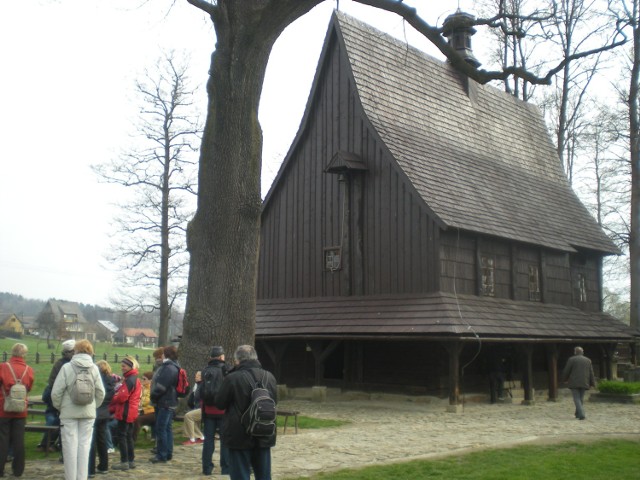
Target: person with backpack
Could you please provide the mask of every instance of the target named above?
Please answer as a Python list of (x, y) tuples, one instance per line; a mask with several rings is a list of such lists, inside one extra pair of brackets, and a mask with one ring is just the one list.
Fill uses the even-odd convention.
[(180, 368), (178, 361), (178, 355), (176, 346), (165, 346), (163, 352), (163, 362), (154, 375), (151, 392), (151, 400), (156, 406), (156, 422), (155, 426), (156, 440), (156, 454), (149, 460), (153, 463), (165, 463), (173, 458), (173, 434), (172, 425), (178, 403), (178, 394), (176, 390), (178, 383)]
[(8, 361), (0, 364), (0, 477), (4, 476), (4, 471), (8, 456), (10, 445), (14, 456), (11, 461), (12, 472), (14, 476), (19, 477), (23, 474), (25, 467), (25, 450), (24, 439), (28, 402), (27, 394), (31, 390), (34, 380), (34, 373), (32, 368), (26, 364), (25, 357), (28, 350), (27, 346), (21, 343), (17, 343), (12, 346), (11, 355)]
[[(51, 391), (56, 378), (63, 365), (69, 362), (74, 355), (75, 339), (69, 339), (61, 343), (62, 350), (60, 358), (56, 361), (51, 370), (48, 379), (47, 385), (42, 394), (42, 401), (46, 403), (45, 414), (45, 421), (47, 426), (60, 426), (59, 412), (56, 410), (51, 401)], [(52, 433), (47, 431), (43, 436), (38, 448), (43, 451), (47, 451), (60, 445), (58, 432)]]
[(134, 442), (133, 437), (134, 423), (138, 417), (142, 388), (138, 375), (139, 364), (135, 358), (130, 356), (126, 356), (121, 360), (122, 382), (117, 388), (111, 401), (110, 408), (114, 414), (114, 417), (118, 422), (117, 428), (120, 454), (120, 463), (112, 466), (112, 470), (128, 470), (136, 467), (135, 462)]
[[(202, 473), (206, 476), (212, 476), (214, 468), (212, 458), (215, 451), (215, 431), (222, 432), (224, 421), (224, 410), (218, 409), (215, 405), (215, 397), (228, 371), (225, 361), (225, 354), (222, 346), (214, 346), (210, 353), (208, 365), (201, 371), (202, 381), (199, 389), (204, 433), (204, 441), (202, 453)], [(228, 454), (226, 446), (220, 441), (220, 474), (229, 475), (228, 460)]]
[(101, 405), (105, 396), (105, 391), (98, 368), (93, 362), (94, 347), (87, 339), (76, 341), (75, 348), (75, 353), (70, 362), (63, 365), (55, 380), (51, 395), (53, 405), (60, 412), (61, 434), (64, 456), (64, 471), (66, 480), (85, 480), (88, 476), (88, 469), (90, 448), (97, 407)]
[[(258, 359), (256, 350), (250, 345), (240, 345), (234, 353), (234, 367), (225, 378), (215, 398), (215, 407), (225, 411), (221, 441), (228, 449), (229, 473), (232, 480), (249, 480), (252, 469), (256, 480), (271, 480), (271, 448), (276, 444), (275, 415), (275, 406), (277, 402), (277, 385), (275, 377), (269, 372), (263, 369)], [(268, 411), (270, 419), (262, 418), (260, 411)]]

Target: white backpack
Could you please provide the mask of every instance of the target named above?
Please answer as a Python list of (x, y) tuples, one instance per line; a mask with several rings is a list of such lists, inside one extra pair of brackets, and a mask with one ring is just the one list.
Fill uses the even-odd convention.
[(10, 370), (15, 382), (10, 388), (8, 392), (4, 390), (4, 404), (3, 408), (5, 412), (19, 413), (27, 411), (27, 390), (24, 384), (22, 384), (22, 380), (26, 374), (27, 368), (23, 371), (22, 377), (18, 380), (10, 363), (6, 362), (6, 364)]

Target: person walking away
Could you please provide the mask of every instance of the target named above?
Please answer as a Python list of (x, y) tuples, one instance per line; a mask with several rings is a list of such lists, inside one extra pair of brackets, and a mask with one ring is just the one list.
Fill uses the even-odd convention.
[[(96, 416), (97, 407), (101, 405), (105, 396), (105, 392), (98, 368), (93, 362), (94, 347), (87, 339), (76, 341), (75, 352), (70, 362), (63, 365), (55, 380), (51, 394), (53, 406), (60, 412), (61, 435), (64, 455), (64, 471), (66, 480), (85, 480), (88, 476), (89, 455), (92, 437), (92, 432)], [(92, 390), (93, 395), (88, 399), (83, 397)]]
[(275, 377), (269, 372), (262, 368), (254, 347), (250, 345), (242, 345), (237, 348), (234, 354), (234, 367), (225, 378), (215, 398), (215, 406), (225, 411), (221, 442), (228, 448), (229, 470), (231, 480), (249, 480), (252, 469), (256, 480), (271, 480), (271, 454), (270, 449), (276, 444), (276, 434), (275, 429), (272, 436), (260, 437), (254, 436), (247, 432), (247, 428), (242, 419), (242, 415), (247, 411), (251, 403), (252, 392), (256, 383), (261, 383), (263, 387), (267, 389), (273, 401), (277, 403), (277, 386)]
[[(96, 473), (107, 474), (109, 466), (108, 443), (108, 432), (109, 428), (108, 424), (111, 417), (109, 410), (109, 405), (113, 397), (115, 390), (115, 383), (110, 364), (105, 360), (99, 360), (96, 364), (99, 370), (103, 386), (105, 390), (105, 395), (102, 404), (97, 408), (89, 459), (89, 478), (93, 477)], [(96, 452), (98, 457), (98, 464), (96, 470)]]
[(563, 371), (563, 380), (568, 383), (568, 388), (571, 389), (575, 406), (575, 417), (582, 421), (586, 418), (584, 410), (584, 394), (590, 388), (595, 386), (595, 378), (591, 360), (585, 356), (582, 347), (577, 346), (574, 350), (574, 355), (567, 362)]
[(153, 463), (165, 463), (173, 458), (173, 436), (172, 425), (178, 403), (178, 399), (176, 389), (179, 373), (178, 354), (175, 346), (166, 346), (163, 351), (163, 362), (156, 372), (152, 381), (151, 400), (156, 406), (156, 422), (155, 426), (156, 442), (156, 454), (149, 460)]
[(203, 443), (204, 439), (204, 435), (200, 429), (200, 425), (202, 420), (202, 413), (200, 403), (200, 390), (202, 382), (201, 371), (197, 371), (195, 375), (195, 384), (188, 396), (187, 402), (188, 406), (191, 410), (184, 415), (183, 426), (184, 435), (188, 438), (181, 444), (189, 446)]
[(11, 355), (8, 361), (0, 364), (0, 477), (4, 476), (4, 471), (11, 445), (13, 457), (11, 461), (12, 474), (16, 477), (22, 476), (25, 468), (25, 450), (24, 439), (28, 400), (25, 396), (23, 411), (5, 411), (5, 401), (8, 410), (18, 410), (19, 404), (14, 408), (9, 408), (9, 401), (7, 401), (11, 391), (11, 387), (17, 383), (23, 384), (28, 392), (32, 389), (34, 378), (34, 370), (26, 364), (25, 357), (28, 351), (27, 346), (21, 343), (17, 343), (12, 346)]
[[(52, 367), (48, 379), (47, 385), (42, 394), (42, 400), (46, 403), (45, 416), (45, 424), (48, 426), (60, 426), (59, 412), (56, 410), (51, 401), (51, 391), (56, 378), (63, 365), (70, 361), (74, 354), (75, 340), (70, 339), (63, 342), (61, 356)], [(38, 449), (45, 451), (54, 448), (59, 442), (59, 433), (45, 432), (39, 445)]]
[[(206, 476), (211, 476), (215, 467), (212, 458), (215, 451), (215, 431), (222, 432), (224, 421), (224, 410), (218, 409), (215, 405), (215, 397), (227, 373), (227, 367), (225, 363), (225, 354), (222, 346), (214, 346), (211, 350), (208, 363), (202, 372), (203, 383), (200, 388), (200, 395), (204, 432), (204, 441), (202, 453), (202, 473)], [(220, 441), (220, 472), (223, 476), (229, 474), (227, 447)]]
[(111, 402), (111, 409), (114, 410), (114, 416), (118, 423), (118, 433), (120, 457), (120, 464), (114, 465), (111, 470), (127, 470), (135, 468), (135, 456), (133, 435), (134, 423), (139, 414), (139, 407), (142, 390), (141, 383), (137, 376), (139, 366), (135, 358), (126, 355), (121, 362), (121, 366), (123, 377), (122, 383), (115, 393)]

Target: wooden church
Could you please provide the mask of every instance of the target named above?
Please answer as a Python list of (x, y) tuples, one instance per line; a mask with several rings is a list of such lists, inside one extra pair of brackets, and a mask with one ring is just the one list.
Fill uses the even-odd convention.
[[(533, 389), (547, 390), (550, 400), (558, 396), (558, 373), (576, 345), (582, 345), (600, 377), (612, 377), (618, 344), (631, 344), (637, 332), (602, 311), (602, 258), (619, 252), (571, 190), (538, 109), (495, 88), (474, 83), (454, 70), (451, 66), (338, 11), (332, 17), (301, 126), (263, 205), (257, 297), (256, 343), (263, 365), (290, 387), (320, 385), (367, 391), (384, 391), (448, 396), (451, 405), (459, 404), (463, 392), (488, 390), (491, 364), (497, 357), (509, 365), (508, 375), (523, 385), (526, 401), (532, 401)], [(465, 28), (458, 12), (445, 21), (445, 34), (469, 61), (476, 62), (470, 49), (471, 28)]]

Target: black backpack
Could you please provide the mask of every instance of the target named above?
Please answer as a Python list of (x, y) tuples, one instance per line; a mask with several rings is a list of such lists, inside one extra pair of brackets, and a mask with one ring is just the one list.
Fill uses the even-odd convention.
[(204, 404), (208, 406), (213, 406), (215, 401), (215, 397), (222, 383), (224, 375), (221, 366), (209, 365), (202, 372), (202, 388), (200, 396)]
[(254, 437), (269, 437), (274, 435), (276, 431), (276, 405), (274, 400), (269, 392), (266, 388), (267, 372), (263, 371), (262, 381), (257, 381), (252, 373), (247, 375), (247, 379), (252, 389), (251, 394), (251, 401), (248, 408), (242, 415), (242, 422), (248, 434)]

